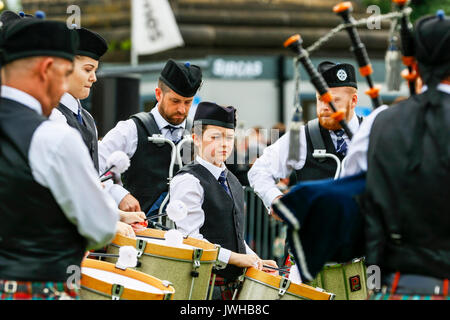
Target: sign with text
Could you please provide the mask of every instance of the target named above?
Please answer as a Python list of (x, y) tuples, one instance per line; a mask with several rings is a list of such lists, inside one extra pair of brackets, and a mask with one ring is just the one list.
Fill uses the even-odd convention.
[(179, 30), (173, 13), (168, 0), (132, 0), (132, 50), (134, 55), (151, 54), (167, 50), (176, 47), (185, 45)]

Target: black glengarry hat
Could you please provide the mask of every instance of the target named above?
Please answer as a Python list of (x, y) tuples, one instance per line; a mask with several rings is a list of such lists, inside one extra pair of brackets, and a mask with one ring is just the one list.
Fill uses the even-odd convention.
[(236, 110), (233, 106), (224, 107), (211, 102), (200, 102), (197, 107), (197, 109), (194, 118), (194, 125), (213, 125), (233, 129), (235, 129), (236, 125)]
[(427, 16), (420, 19), (416, 22), (414, 38), (415, 49), (415, 53), (418, 63), (419, 71), (425, 83), (429, 85), (433, 77), (437, 85), (443, 77), (447, 76), (450, 71), (450, 19), (443, 14), (436, 16)]
[(338, 64), (328, 61), (324, 61), (319, 64), (317, 69), (319, 73), (321, 73), (328, 86), (332, 88), (335, 87), (352, 87), (357, 88), (357, 84), (355, 71), (354, 67), (350, 64), (342, 63), (343, 64)]
[(39, 13), (43, 11), (37, 11), (37, 17), (34, 16), (30, 14), (27, 14), (23, 12), (21, 12), (18, 14), (12, 11), (8, 10), (4, 10), (0, 15), (0, 21), (2, 26), (6, 26), (8, 24), (17, 20), (30, 18), (35, 19), (39, 18), (43, 19), (43, 14), (45, 17), (45, 13)]
[(202, 72), (200, 67), (189, 63), (180, 63), (173, 60), (169, 59), (162, 71), (160, 76), (160, 80), (164, 82), (168, 87), (178, 94), (184, 97), (193, 97), (198, 90), (202, 82)]
[(2, 12), (0, 16), (0, 21), (2, 24), (4, 26), (14, 21), (22, 19), (21, 18), (21, 16), (20, 16), (14, 12), (13, 12), (9, 10), (6, 10)]
[(1, 64), (4, 65), (18, 59), (37, 56), (51, 56), (63, 58), (72, 61), (79, 41), (78, 36), (76, 32), (67, 28), (66, 24), (62, 22), (56, 21), (37, 19), (20, 19), (9, 23), (0, 30), (0, 48)]
[(104, 38), (95, 32), (92, 31), (85, 28), (75, 28), (76, 32), (78, 33), (79, 39), (79, 45), (76, 51), (76, 55), (87, 56), (95, 60), (99, 60), (101, 56), (105, 54), (108, 48), (107, 44)]

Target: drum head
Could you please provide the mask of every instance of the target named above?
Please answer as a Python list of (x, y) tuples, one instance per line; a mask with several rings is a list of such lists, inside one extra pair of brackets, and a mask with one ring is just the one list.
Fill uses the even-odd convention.
[(108, 271), (92, 268), (82, 267), (81, 272), (82, 276), (86, 275), (88, 276), (110, 284), (119, 284), (125, 288), (139, 291), (157, 294), (163, 294), (164, 291), (142, 281), (131, 278), (123, 275)]
[(102, 261), (90, 259), (84, 259), (81, 265), (81, 274), (82, 272), (81, 283), (82, 289), (90, 290), (106, 296), (111, 296), (114, 285), (118, 285), (124, 288), (120, 298), (126, 299), (139, 300), (154, 300), (172, 298), (175, 291), (173, 287), (167, 282), (163, 281), (145, 273), (130, 269), (123, 270), (115, 267), (114, 264)]

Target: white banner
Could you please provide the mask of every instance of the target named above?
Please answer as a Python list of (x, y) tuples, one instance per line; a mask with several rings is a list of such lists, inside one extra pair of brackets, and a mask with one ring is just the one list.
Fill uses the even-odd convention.
[(135, 56), (145, 54), (151, 54), (167, 50), (176, 47), (185, 45), (179, 30), (176, 21), (168, 0), (132, 0), (132, 52)]

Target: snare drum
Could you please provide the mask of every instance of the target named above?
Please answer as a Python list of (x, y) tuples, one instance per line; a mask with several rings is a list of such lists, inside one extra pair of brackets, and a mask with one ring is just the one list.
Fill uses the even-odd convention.
[[(202, 240), (191, 238), (184, 239), (181, 247), (169, 246), (164, 238), (165, 231), (153, 229), (146, 229), (145, 231), (138, 233), (136, 239), (125, 237), (118, 234), (107, 248), (108, 253), (118, 254), (120, 246), (135, 246), (139, 253), (138, 258), (140, 264), (135, 269), (161, 279), (169, 280), (177, 290), (174, 299), (181, 300), (206, 300), (213, 266), (215, 265), (217, 258), (218, 250), (214, 244)], [(107, 261), (115, 261), (108, 257)]]
[(91, 259), (84, 259), (81, 266), (81, 283), (80, 298), (83, 300), (117, 300), (121, 299), (128, 300), (172, 300), (174, 296), (175, 290), (168, 281), (162, 281), (156, 278), (141, 272), (130, 269), (123, 270), (116, 268), (114, 264), (102, 261)]
[(333, 263), (326, 264), (322, 270), (310, 284), (310, 285), (319, 287), (336, 295), (336, 300), (366, 300), (368, 295), (367, 288), (366, 269), (363, 257), (353, 260), (352, 262), (343, 264)]
[(243, 284), (238, 296), (238, 300), (334, 300), (334, 295), (317, 288), (312, 287), (304, 284), (296, 284), (284, 277), (267, 273), (254, 268), (248, 268), (244, 276)]

